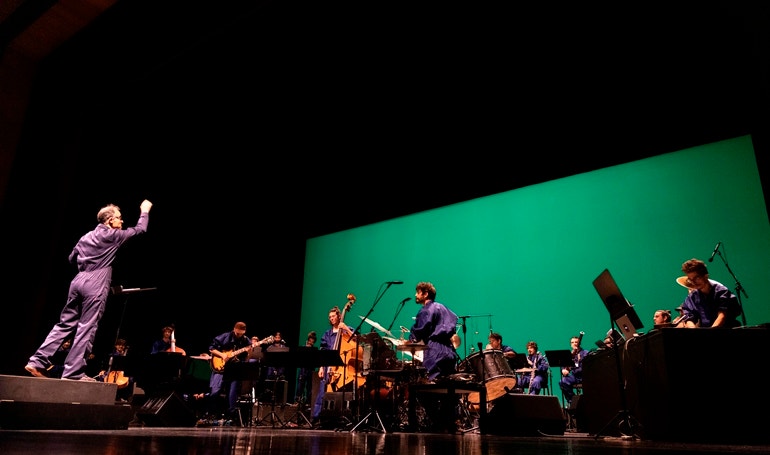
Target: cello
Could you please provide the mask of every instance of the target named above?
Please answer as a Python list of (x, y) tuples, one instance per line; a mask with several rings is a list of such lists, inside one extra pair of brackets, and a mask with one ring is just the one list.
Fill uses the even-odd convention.
[(354, 380), (359, 387), (365, 383), (365, 378), (358, 376), (356, 365), (363, 360), (363, 348), (356, 346), (356, 340), (354, 335), (350, 329), (343, 323), (345, 315), (355, 302), (356, 298), (352, 293), (347, 295), (348, 300), (341, 313), (338, 329), (333, 349), (339, 352), (344, 365), (330, 367), (328, 371), (327, 391), (331, 392), (340, 390)]

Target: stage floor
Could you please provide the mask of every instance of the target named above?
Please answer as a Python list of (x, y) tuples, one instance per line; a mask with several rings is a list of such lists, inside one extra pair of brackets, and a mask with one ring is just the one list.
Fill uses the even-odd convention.
[(0, 430), (0, 453), (7, 455), (38, 453), (76, 454), (82, 455), (97, 454), (119, 455), (144, 453), (161, 454), (175, 453), (216, 454), (305, 455), (374, 454), (468, 455), (472, 454), (501, 455), (535, 453), (542, 455), (554, 454), (575, 455), (585, 454), (598, 455), (649, 455), (665, 453), (770, 453), (770, 445), (729, 445), (665, 442), (613, 437), (596, 437), (581, 433), (566, 433), (562, 436), (527, 437), (488, 435), (471, 432), (461, 434), (385, 433), (370, 430), (362, 431), (317, 430), (292, 428), (273, 428), (269, 426), (245, 427), (217, 427), (169, 428), (132, 426), (125, 430)]

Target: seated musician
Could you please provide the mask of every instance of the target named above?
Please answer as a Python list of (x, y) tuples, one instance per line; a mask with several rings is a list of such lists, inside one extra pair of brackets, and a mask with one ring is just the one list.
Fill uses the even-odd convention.
[(673, 327), (671, 315), (671, 310), (666, 310), (660, 309), (655, 311), (653, 318), (654, 328)]
[(176, 345), (176, 342), (174, 334), (174, 328), (170, 326), (165, 326), (161, 332), (161, 338), (155, 341), (152, 346), (151, 354), (155, 354), (161, 352), (178, 352), (184, 355), (186, 354), (184, 350)]
[(502, 335), (495, 332), (491, 332), (488, 338), (489, 343), (486, 347), (486, 349), (498, 350), (502, 351), (503, 355), (506, 359), (510, 359), (515, 357), (516, 353), (514, 349), (509, 346), (502, 343)]
[(227, 365), (233, 363), (247, 362), (248, 350), (257, 345), (251, 342), (251, 338), (245, 335), (247, 326), (244, 322), (238, 321), (234, 325), (232, 330), (223, 333), (214, 337), (209, 345), (209, 350), (211, 357), (212, 372), (210, 376), (208, 406), (209, 414), (214, 415), (220, 414), (232, 421), (233, 425), (240, 424), (240, 412), (238, 406), (238, 399), (243, 383), (242, 377), (225, 374)]
[(559, 385), (564, 397), (566, 405), (568, 409), (575, 394), (575, 387), (582, 383), (582, 379), (583, 361), (590, 352), (581, 346), (582, 336), (582, 331), (580, 336), (573, 336), (570, 340), (570, 348), (573, 364), (572, 366), (563, 367), (561, 371), (562, 376), (559, 382)]
[(99, 381), (118, 384), (118, 389), (116, 393), (116, 401), (126, 402), (132, 399), (134, 388), (134, 378), (126, 375), (118, 359), (127, 357), (128, 351), (127, 340), (121, 338), (116, 340), (113, 350), (108, 357), (104, 367), (96, 378)]
[(548, 375), (550, 368), (549, 362), (545, 356), (538, 351), (538, 344), (534, 341), (530, 341), (526, 343), (527, 353), (527, 362), (531, 370), (529, 375), (523, 374), (520, 381), (521, 388), (529, 388), (529, 395), (538, 395), (542, 387), (547, 386)]

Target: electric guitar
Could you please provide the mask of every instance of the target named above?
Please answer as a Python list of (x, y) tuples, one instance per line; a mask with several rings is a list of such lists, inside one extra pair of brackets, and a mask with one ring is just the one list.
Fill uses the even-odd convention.
[(211, 356), (210, 363), (211, 370), (217, 373), (223, 373), (227, 363), (231, 361), (238, 361), (238, 355), (260, 345), (272, 343), (275, 339), (272, 335), (268, 337), (250, 345), (236, 350), (222, 351), (226, 356), (224, 359), (214, 355)]

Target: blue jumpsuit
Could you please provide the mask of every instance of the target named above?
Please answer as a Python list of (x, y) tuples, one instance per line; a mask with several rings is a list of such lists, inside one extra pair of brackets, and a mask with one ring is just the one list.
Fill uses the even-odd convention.
[(68, 258), (70, 262), (77, 265), (78, 272), (70, 284), (66, 303), (61, 313), (59, 322), (55, 324), (43, 343), (30, 358), (28, 364), (40, 370), (46, 370), (51, 364), (51, 359), (64, 340), (74, 334), (72, 346), (66, 358), (61, 378), (66, 379), (79, 379), (86, 375), (87, 359), (92, 351), (98, 324), (103, 315), (110, 288), (112, 275), (112, 264), (120, 247), (130, 238), (146, 232), (150, 213), (142, 212), (136, 226), (123, 229), (113, 229), (104, 224), (97, 225), (95, 229), (82, 236), (73, 249)]
[(458, 316), (442, 304), (434, 301), (429, 301), (423, 305), (415, 317), (415, 321), (410, 331), (410, 342), (423, 342), (428, 346), (423, 355), (423, 365), (426, 370), (428, 379), (432, 380), (440, 376), (447, 376), (456, 372), (456, 365), (459, 358), (451, 342), (451, 338), (456, 332)]

